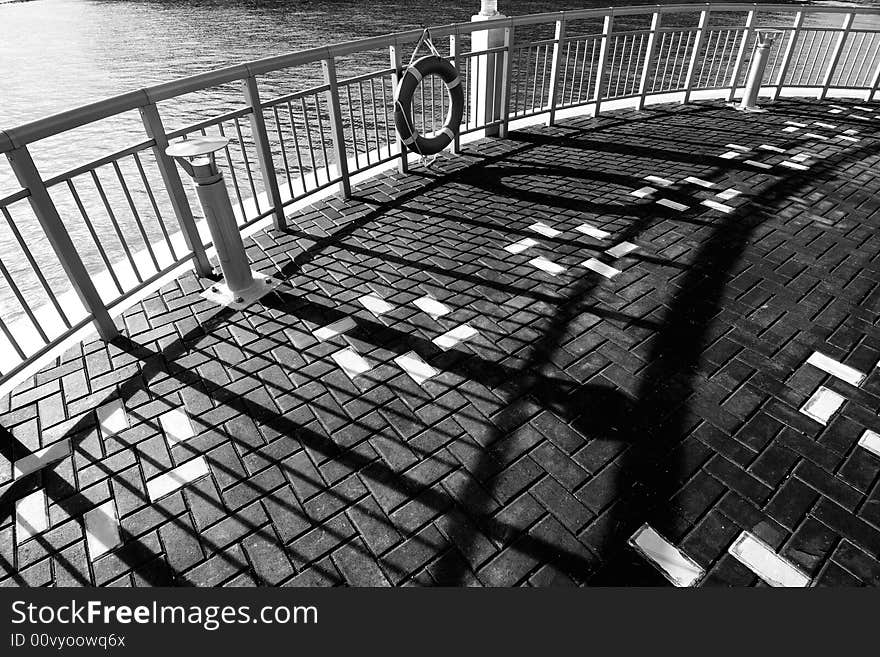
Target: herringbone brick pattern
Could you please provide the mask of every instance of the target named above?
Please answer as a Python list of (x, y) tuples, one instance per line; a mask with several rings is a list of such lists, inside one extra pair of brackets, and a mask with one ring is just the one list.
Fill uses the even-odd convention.
[[(222, 312), (199, 296), (203, 284), (188, 274), (125, 314), (122, 339), (78, 345), (0, 403), (0, 582), (9, 585), (473, 585), (666, 584), (664, 577), (626, 541), (645, 522), (705, 570), (704, 585), (752, 585), (761, 580), (727, 550), (747, 530), (819, 585), (880, 584), (880, 458), (858, 443), (865, 429), (880, 432), (880, 337), (877, 327), (880, 292), (880, 106), (831, 114), (827, 103), (783, 100), (766, 115), (740, 114), (717, 104), (654, 107), (515, 132), (507, 140), (483, 140), (410, 175), (384, 174), (356, 188), (353, 199), (321, 202), (290, 217), (291, 230), (259, 233), (247, 246), (255, 270), (283, 275), (286, 285), (243, 313)], [(208, 470), (163, 496), (155, 493), (156, 478), (203, 456)], [(845, 399), (824, 426), (799, 410), (821, 386)], [(855, 386), (805, 362), (816, 350), (867, 375)], [(67, 440), (71, 451), (28, 474), (12, 472), (23, 457)], [(44, 491), (47, 527), (25, 527), (23, 499)], [(119, 399), (124, 426), (103, 430), (98, 410)], [(193, 434), (175, 440), (165, 413), (184, 409)], [(439, 346), (436, 338), (465, 323), (474, 334)], [(429, 378), (408, 374), (400, 357), (414, 352)], [(428, 295), (450, 312), (428, 312), (413, 303)], [(591, 258), (620, 272), (609, 278), (582, 264)], [(338, 334), (319, 340), (314, 331), (348, 318)], [(374, 313), (361, 302), (364, 294), (381, 298), (388, 306)], [(96, 537), (90, 521), (112, 525), (111, 536)], [(577, 229), (585, 224), (609, 234), (603, 240)], [(637, 250), (605, 253), (625, 241)]]

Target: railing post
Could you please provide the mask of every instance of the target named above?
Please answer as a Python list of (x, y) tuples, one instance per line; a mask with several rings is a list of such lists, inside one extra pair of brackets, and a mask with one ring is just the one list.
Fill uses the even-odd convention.
[(602, 36), (602, 43), (600, 50), (599, 59), (597, 65), (597, 73), (595, 91), (595, 95), (594, 116), (598, 116), (600, 112), (605, 88), (605, 70), (608, 58), (608, 53), (610, 42), (610, 37), (613, 25), (613, 10), (611, 10), (605, 15), (604, 20)]
[(772, 95), (773, 100), (778, 99), (785, 81), (785, 76), (787, 75), (794, 49), (801, 32), (804, 20), (804, 12), (799, 11), (796, 15), (791, 36), (787, 43), (785, 51), (781, 63), (776, 87)]
[(100, 337), (105, 340), (109, 340), (118, 335), (118, 330), (99, 294), (90, 275), (86, 269), (26, 146), (22, 146), (7, 153), (7, 158), (20, 185), (29, 191), (28, 200), (54, 252), (85, 309), (91, 314)]
[(730, 89), (727, 100), (729, 103), (734, 100), (738, 86), (738, 81), (744, 60), (746, 50), (756, 18), (757, 12), (753, 10), (748, 13), (744, 31), (730, 81)]
[(823, 82), (822, 89), (817, 97), (820, 100), (824, 100), (827, 94), (842, 53), (843, 47), (851, 29), (854, 19), (854, 13), (849, 13), (845, 15), (842, 27), (833, 51)]
[[(322, 67), (325, 83), (328, 87), (327, 94), (329, 113), (334, 149), (336, 156), (338, 173), (341, 178), (339, 191), (345, 199), (351, 198), (351, 190), (341, 108), (339, 99), (338, 86), (335, 63), (335, 59), (332, 57), (322, 60)], [(329, 162), (327, 168), (329, 176)]]
[(515, 27), (509, 26), (504, 29), (504, 48), (502, 60), (502, 82), (500, 115), (501, 121), (499, 132), (499, 137), (504, 138), (508, 137), (512, 102), (511, 91), (513, 56), (513, 48), (515, 36)]
[(878, 65), (874, 75), (865, 99), (868, 103), (869, 102), (873, 101), (875, 95), (880, 87), (880, 62), (878, 62)]
[[(500, 135), (500, 129), (497, 123), (500, 119), (501, 97), (501, 76), (498, 69), (496, 52), (474, 56), (471, 68), (470, 91), (470, 109), (472, 116), (468, 118), (468, 124), (472, 123), (475, 127), (486, 126), (485, 133), (487, 137)], [(501, 47), (503, 42), (504, 30), (496, 28), (475, 31), (471, 33), (471, 52), (479, 52)], [(471, 22), (490, 22), (507, 17), (497, 11), (497, 2), (483, 1), (481, 12), (472, 16)]]
[[(459, 71), (459, 77), (461, 76), (460, 61), (460, 49), (457, 29), (456, 32), (449, 36), (449, 48), (453, 66)], [(456, 126), (454, 130), (454, 137), (451, 145), (453, 153), (458, 154), (461, 152), (460, 132), (460, 126)]]
[(650, 31), (648, 39), (639, 90), (639, 96), (636, 106), (636, 110), (641, 110), (644, 108), (647, 91), (648, 82), (652, 72), (652, 61), (655, 48), (657, 32), (660, 26), (661, 16), (661, 11), (653, 13)]
[(251, 108), (250, 117), (250, 124), (264, 185), (269, 201), (273, 205), (274, 223), (277, 228), (282, 229), (286, 227), (286, 221), (266, 128), (256, 79), (252, 74), (245, 78), (243, 88), (246, 102)]
[(708, 26), (710, 14), (710, 10), (702, 10), (700, 16), (693, 50), (690, 60), (685, 80), (685, 91), (682, 103), (685, 104), (689, 103), (697, 75), (696, 70), (700, 60), (700, 56), (708, 31)]
[(155, 103), (151, 102), (140, 108), (140, 113), (147, 136), (155, 142), (153, 149), (154, 156), (174, 213), (180, 226), (187, 247), (193, 254), (194, 267), (198, 276), (207, 277), (213, 273), (213, 269), (209, 261), (176, 165), (165, 151), (169, 144), (162, 120)]
[(566, 23), (565, 12), (561, 12), (561, 18), (556, 21), (555, 30), (553, 58), (551, 68), (550, 83), (549, 114), (547, 124), (552, 126), (555, 121), (556, 110), (559, 100), (559, 82), (566, 36)]
[[(391, 76), (393, 89), (393, 93), (395, 104), (397, 99), (397, 92), (401, 76), (402, 64), (402, 59), (399, 48), (396, 42), (389, 47), (390, 66), (392, 70)], [(399, 150), (400, 156), (398, 163), (398, 169), (399, 173), (404, 174), (408, 172), (408, 151), (401, 138), (399, 133), (395, 132), (396, 136), (396, 144)]]

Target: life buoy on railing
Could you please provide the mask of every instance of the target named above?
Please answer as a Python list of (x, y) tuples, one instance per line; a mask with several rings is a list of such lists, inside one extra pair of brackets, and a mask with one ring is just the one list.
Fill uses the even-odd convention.
[[(395, 100), (395, 122), (397, 131), (404, 145), (410, 150), (424, 157), (437, 154), (450, 144), (459, 130), (463, 116), (464, 102), (464, 95), (460, 78), (457, 70), (450, 62), (436, 54), (431, 54), (417, 60), (408, 67), (398, 84)], [(451, 105), (442, 129), (430, 138), (420, 134), (414, 123), (412, 106), (414, 93), (423, 79), (430, 75), (437, 75), (442, 79), (451, 97)]]

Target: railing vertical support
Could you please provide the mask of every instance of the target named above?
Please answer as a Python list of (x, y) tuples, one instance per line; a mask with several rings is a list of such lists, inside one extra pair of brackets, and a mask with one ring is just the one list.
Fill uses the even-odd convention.
[[(402, 72), (402, 58), (399, 47), (396, 42), (389, 47), (390, 66), (392, 70), (391, 77), (392, 81), (394, 102), (397, 103), (397, 92)], [(396, 136), (396, 142), (400, 155), (398, 162), (398, 172), (402, 174), (407, 173), (409, 168), (408, 151), (399, 134), (395, 130)]]
[(77, 250), (40, 175), (26, 146), (22, 146), (6, 153), (7, 158), (20, 185), (29, 191), (28, 200), (54, 252), (84, 307), (91, 315), (100, 337), (105, 340), (109, 340), (118, 335), (118, 330), (112, 319), (79, 255)]
[(604, 16), (602, 40), (597, 68), (595, 93), (594, 116), (598, 116), (601, 110), (601, 105), (605, 90), (605, 70), (607, 63), (610, 44), (610, 37), (613, 26), (613, 10)]
[(639, 88), (639, 97), (636, 104), (636, 110), (641, 110), (644, 108), (648, 85), (652, 72), (652, 62), (656, 44), (657, 32), (660, 26), (661, 18), (661, 12), (658, 11), (653, 14), (651, 24)]
[[(334, 57), (322, 59), (322, 67), (325, 84), (328, 86), (327, 97), (332, 137), (337, 163), (337, 172), (341, 179), (339, 185), (340, 194), (346, 199), (351, 198), (351, 189), (341, 107), (339, 99), (338, 84)], [(330, 168), (328, 162), (327, 166), (328, 176)]]
[(741, 73), (746, 51), (756, 18), (757, 12), (753, 10), (748, 13), (739, 50), (735, 62), (730, 81), (730, 88), (727, 101), (731, 102), (734, 100), (738, 86), (738, 80)]
[(550, 78), (549, 114), (547, 124), (552, 126), (555, 122), (556, 109), (559, 101), (559, 85), (566, 35), (566, 23), (565, 12), (562, 12), (560, 19), (556, 21), (555, 28), (554, 47)]
[[(450, 55), (453, 65), (459, 72), (459, 79), (461, 79), (459, 35), (457, 30), (455, 33), (449, 36), (449, 43)], [(454, 126), (454, 135), (451, 147), (453, 153), (458, 154), (461, 152), (460, 130), (460, 126)], [(462, 80), (459, 84), (465, 84)], [(466, 117), (463, 119), (466, 121)]]
[[(470, 94), (469, 108), (472, 115), (468, 117), (468, 124), (472, 123), (474, 127), (485, 127), (485, 137), (500, 136), (501, 77), (496, 53), (485, 52), (502, 46), (504, 32), (503, 28), (487, 27), (486, 29), (476, 30), (471, 33), (471, 50), (475, 53), (483, 52), (487, 54), (475, 55), (472, 59), (471, 74), (469, 82)], [(484, 22), (490, 25), (494, 22), (499, 22), (507, 16), (497, 11), (497, 3), (483, 2), (481, 12), (470, 17), (472, 22)]]
[(873, 101), (875, 95), (880, 87), (880, 62), (878, 62), (877, 68), (873, 76), (870, 86), (869, 90), (867, 91), (865, 100), (869, 102)]
[(689, 103), (697, 75), (697, 67), (699, 64), (701, 52), (705, 43), (708, 27), (710, 14), (710, 10), (702, 10), (700, 16), (698, 26), (685, 80), (685, 89), (684, 96), (682, 100), (683, 105)]
[(797, 12), (795, 19), (791, 36), (786, 45), (778, 76), (776, 87), (772, 94), (772, 100), (778, 99), (785, 81), (797, 41), (801, 33), (804, 20), (804, 12)]
[(156, 104), (151, 102), (140, 108), (140, 113), (147, 136), (154, 141), (153, 153), (174, 213), (176, 217), (187, 247), (193, 254), (194, 267), (198, 276), (207, 277), (213, 273), (213, 269), (209, 261), (176, 165), (165, 151), (169, 144), (163, 123)]
[(500, 116), (501, 124), (499, 128), (499, 137), (506, 138), (509, 132), (512, 100), (511, 95), (511, 90), (513, 58), (513, 48), (515, 36), (515, 29), (512, 25), (505, 28), (503, 41), (504, 49), (502, 56), (502, 82)]
[(824, 100), (827, 94), (840, 59), (845, 42), (850, 32), (855, 17), (855, 13), (849, 13), (845, 15), (842, 27), (830, 59), (828, 67), (823, 82), (822, 88), (817, 97), (820, 100)]
[(273, 207), (274, 224), (278, 229), (286, 228), (286, 221), (267, 132), (256, 79), (253, 75), (249, 75), (244, 81), (244, 93), (246, 102), (251, 108), (249, 119), (265, 190), (269, 200)]

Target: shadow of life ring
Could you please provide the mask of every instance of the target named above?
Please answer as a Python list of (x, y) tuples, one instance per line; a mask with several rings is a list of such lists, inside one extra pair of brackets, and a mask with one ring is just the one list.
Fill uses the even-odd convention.
[[(397, 131), (404, 145), (410, 150), (422, 156), (434, 155), (440, 152), (450, 144), (459, 130), (463, 115), (464, 95), (460, 78), (457, 70), (450, 62), (436, 55), (428, 55), (417, 60), (405, 72), (399, 83), (396, 93), (395, 108), (395, 123)], [(447, 114), (443, 128), (432, 137), (427, 137), (419, 133), (413, 122), (413, 96), (418, 86), (425, 77), (432, 74), (441, 77), (451, 97), (451, 106)]]

